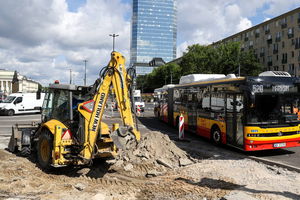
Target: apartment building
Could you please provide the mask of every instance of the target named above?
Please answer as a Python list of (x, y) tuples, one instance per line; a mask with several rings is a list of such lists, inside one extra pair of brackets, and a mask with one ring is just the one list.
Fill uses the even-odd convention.
[(265, 70), (287, 71), (293, 76), (300, 77), (300, 8), (298, 8), (293, 10), (276, 17), (238, 33), (217, 42), (212, 45), (217, 45), (221, 43), (233, 42), (241, 42), (241, 51), (247, 51), (253, 49), (254, 52), (260, 63), (264, 66)]

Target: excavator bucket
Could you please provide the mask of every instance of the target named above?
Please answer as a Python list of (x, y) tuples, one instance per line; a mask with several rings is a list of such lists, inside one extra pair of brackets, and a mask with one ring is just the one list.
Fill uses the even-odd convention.
[(17, 126), (13, 126), (12, 129), (12, 134), (10, 138), (10, 140), (8, 146), (8, 150), (13, 153), (17, 151), (19, 146), (21, 146), (20, 141), (22, 136), (22, 132), (18, 130)]
[(126, 128), (118, 128), (110, 134), (110, 136), (112, 139), (114, 143), (118, 149), (126, 150), (130, 149), (135, 148), (139, 139), (139, 138), (136, 137), (134, 133)]

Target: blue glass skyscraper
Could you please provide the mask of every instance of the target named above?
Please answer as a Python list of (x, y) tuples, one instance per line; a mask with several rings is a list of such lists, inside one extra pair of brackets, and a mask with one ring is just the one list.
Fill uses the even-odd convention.
[(177, 27), (177, 22), (176, 17), (177, 11), (176, 0), (133, 0), (133, 5), (131, 45), (131, 55), (130, 62), (132, 66), (135, 63), (146, 63), (152, 60), (153, 58), (158, 57), (162, 58), (166, 62), (170, 61), (176, 58), (176, 49)]

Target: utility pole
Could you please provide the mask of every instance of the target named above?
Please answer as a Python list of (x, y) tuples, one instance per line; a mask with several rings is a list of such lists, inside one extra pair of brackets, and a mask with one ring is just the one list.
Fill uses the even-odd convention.
[(83, 61), (85, 64), (84, 78), (84, 86), (86, 86), (86, 64), (88, 61), (87, 60), (83, 60)]
[(115, 48), (115, 38), (119, 36), (120, 35), (114, 34), (110, 34), (109, 37), (110, 35), (113, 39), (113, 52)]
[(238, 58), (238, 77), (240, 77), (240, 57), (241, 51), (239, 47)]
[(70, 69), (70, 84), (72, 84), (72, 69)]

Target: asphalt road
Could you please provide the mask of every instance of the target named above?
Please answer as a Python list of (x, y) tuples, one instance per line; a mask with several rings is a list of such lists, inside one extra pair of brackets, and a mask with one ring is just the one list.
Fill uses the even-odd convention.
[(25, 124), (33, 122), (31, 121), (39, 122), (41, 118), (41, 115), (39, 114), (31, 114), (29, 115), (24, 115), (6, 116), (0, 116), (0, 149), (2, 149), (6, 148), (9, 141), (9, 139), (11, 135), (12, 126), (16, 124), (16, 123), (21, 124)]
[[(242, 157), (246, 156), (250, 156), (284, 164), (292, 166), (300, 169), (300, 147), (285, 149), (270, 150), (266, 151), (252, 152), (243, 152), (236, 149), (224, 146), (220, 146), (216, 147), (207, 140), (198, 136), (188, 133), (186, 133), (186, 139), (193, 141), (198, 141), (196, 149), (207, 151), (223, 152), (233, 153)], [(33, 121), (37, 122), (40, 121), (40, 114), (32, 114), (30, 115), (17, 115), (9, 117), (10, 116), (0, 116), (0, 149), (6, 148), (11, 134), (11, 128), (15, 123), (24, 124), (29, 123)], [(153, 130), (157, 130), (169, 135), (170, 139), (176, 139), (177, 135), (177, 130), (158, 120), (153, 116), (152, 106), (146, 106), (146, 111), (141, 114), (139, 126), (142, 132), (147, 129)], [(111, 112), (106, 112), (104, 116), (104, 121), (112, 121)], [(114, 111), (114, 119), (116, 119), (118, 115), (116, 111)], [(192, 143), (184, 145), (188, 147), (189, 146), (193, 146)]]

